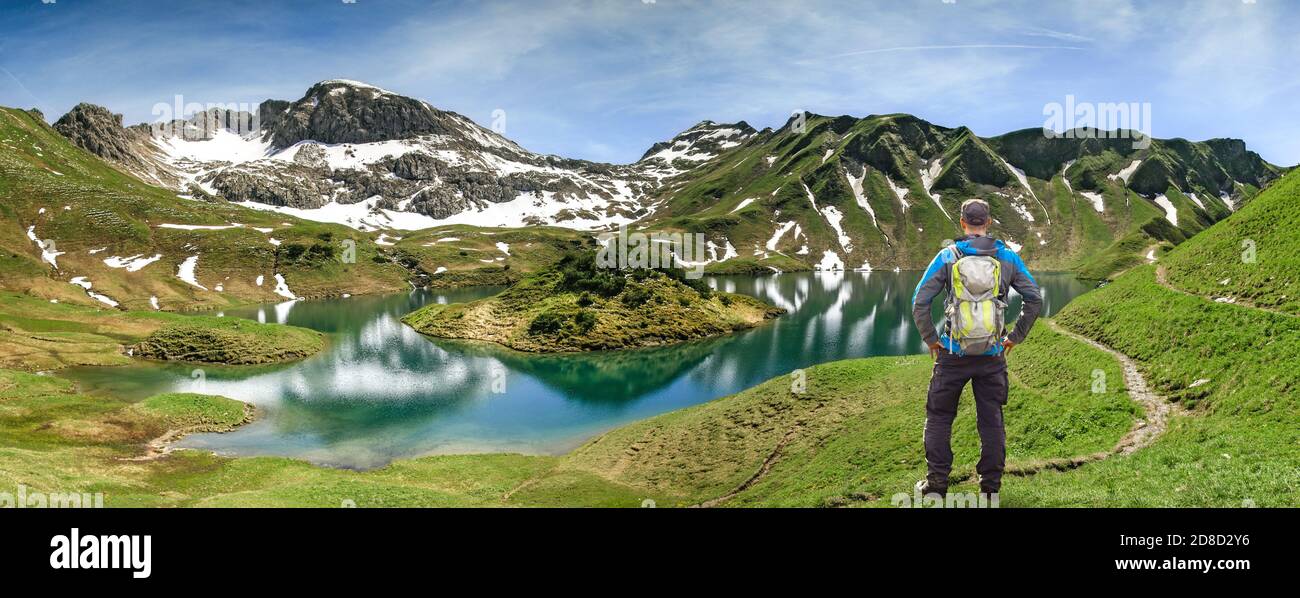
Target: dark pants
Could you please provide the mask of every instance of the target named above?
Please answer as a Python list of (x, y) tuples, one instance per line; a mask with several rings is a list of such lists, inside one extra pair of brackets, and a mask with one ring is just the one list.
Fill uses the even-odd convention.
[(946, 488), (952, 465), (951, 430), (958, 408), (958, 400), (966, 383), (971, 383), (975, 399), (978, 431), (981, 441), (981, 456), (977, 464), (981, 488), (985, 492), (995, 492), (999, 490), (1005, 462), (1005, 433), (1002, 409), (1008, 399), (1008, 381), (1005, 357), (1001, 356), (958, 356), (943, 350), (937, 360), (929, 388), (926, 407), (927, 415), (924, 431), (925, 454), (928, 466), (927, 479), (933, 488)]

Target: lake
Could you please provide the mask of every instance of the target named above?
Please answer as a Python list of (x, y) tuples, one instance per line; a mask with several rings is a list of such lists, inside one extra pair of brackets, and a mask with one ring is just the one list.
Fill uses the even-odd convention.
[[(400, 323), (400, 317), (430, 302), (456, 303), (488, 296), (501, 289), (478, 288), (289, 303), (226, 311), (224, 315), (308, 327), (328, 334), (331, 343), (323, 353), (301, 362), (275, 366), (229, 367), (147, 363), (115, 368), (74, 368), (61, 373), (89, 393), (109, 393), (131, 399), (176, 391), (217, 394), (252, 403), (261, 409), (260, 419), (229, 434), (192, 434), (179, 444), (227, 455), (281, 455), (331, 466), (363, 469), (381, 466), (394, 459), (421, 455), (484, 452), (559, 454), (614, 426), (735, 393), (778, 375), (823, 362), (867, 356), (917, 354), (925, 349), (911, 321), (910, 298), (922, 272), (852, 272), (709, 277), (713, 288), (755, 296), (790, 311), (763, 327), (714, 339), (652, 349), (561, 355), (526, 354), (483, 343), (426, 338)], [(1066, 273), (1040, 273), (1037, 278), (1045, 294), (1044, 315), (1051, 315), (1091, 286)], [(1019, 313), (1019, 298), (1013, 298), (1011, 316)]]

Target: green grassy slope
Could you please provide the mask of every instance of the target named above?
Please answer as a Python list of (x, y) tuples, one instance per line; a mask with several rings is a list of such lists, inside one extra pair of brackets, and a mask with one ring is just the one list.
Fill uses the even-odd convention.
[(156, 419), (173, 429), (185, 429), (191, 431), (222, 432), (231, 430), (247, 420), (250, 407), (238, 401), (222, 397), (189, 393), (167, 393), (147, 398), (134, 405), (134, 409), (149, 417)]
[[(978, 196), (991, 202), (997, 234), (1024, 247), (1020, 252), (1031, 266), (1050, 269), (1084, 269), (1100, 279), (1141, 261), (1129, 249), (1180, 241), (1230, 214), (1229, 202), (1241, 205), (1281, 172), (1233, 140), (1153, 140), (1149, 148), (1135, 149), (1131, 139), (1047, 139), (1038, 128), (981, 139), (966, 128), (942, 128), (905, 114), (861, 118), (808, 115), (802, 133), (790, 122), (778, 130), (766, 130), (670, 182), (659, 194), (656, 211), (645, 223), (654, 228), (703, 233), (720, 246), (729, 242), (738, 252), (735, 265), (713, 264), (718, 272), (755, 270), (759, 266), (784, 270), (814, 268), (828, 251), (835, 252), (846, 268), (924, 268), (942, 241), (960, 233), (955, 220), (961, 201)], [(1161, 225), (1165, 212), (1153, 199), (1163, 194), (1179, 212), (1176, 225)], [(1127, 182), (1118, 174), (1132, 166)], [(1219, 197), (1228, 188), (1228, 200)]]
[[(240, 303), (284, 300), (275, 293), (275, 274), (283, 275), (291, 292), (303, 297), (390, 291), (405, 288), (407, 272), (382, 254), (371, 236), (340, 225), (322, 224), (218, 202), (210, 203), (179, 198), (172, 192), (145, 184), (72, 145), (32, 113), (0, 107), (0, 289), (25, 291), (42, 298), (89, 305), (98, 303), (69, 281), (80, 275), (93, 284), (93, 291), (119, 302), (123, 308), (149, 310), (154, 296), (164, 310), (222, 307)], [(162, 256), (134, 272), (106, 265), (105, 258), (149, 258)], [(196, 255), (195, 278), (206, 290), (188, 284), (176, 276), (182, 263)], [(44, 243), (52, 240), (58, 268), (42, 260), (42, 249), (29, 238), (29, 231)], [(169, 225), (242, 226), (217, 230), (186, 230), (163, 227)], [(356, 245), (356, 263), (342, 263), (350, 242)]]
[(131, 348), (135, 348), (135, 355), (206, 362), (233, 363), (266, 363), (295, 359), (315, 353), (325, 346), (322, 336), (314, 331), (288, 326), (261, 324), (245, 320), (193, 316), (151, 311), (124, 311), (50, 302), (29, 296), (12, 293), (0, 293), (0, 367), (28, 371), (47, 371), (82, 365), (109, 366), (129, 364)]
[[(620, 483), (676, 495), (680, 503), (696, 503), (721, 496), (743, 485), (775, 451), (778, 457), (765, 475), (725, 504), (784, 506), (815, 506), (887, 502), (892, 494), (906, 492), (925, 472), (921, 436), (924, 418), (924, 398), (932, 365), (927, 356), (875, 358), (823, 364), (806, 370), (807, 393), (793, 394), (790, 377), (780, 377), (733, 396), (625, 426), (587, 444), (565, 460), (565, 466), (600, 472)], [(1097, 395), (1091, 392), (1092, 369), (1102, 369), (1111, 380), (1122, 379), (1112, 357), (1048, 330), (1039, 330), (1011, 361), (1012, 389), (1007, 410), (1010, 465), (1026, 466), (1036, 461), (1110, 449), (1129, 428), (1136, 412), (1120, 383)], [(979, 451), (970, 394), (966, 393), (954, 437), (956, 476), (970, 475)]]
[(1186, 242), (1179, 250), (1162, 261), (1167, 270), (1168, 282), (1181, 289), (1212, 298), (1227, 298), (1300, 316), (1300, 252), (1295, 251), (1300, 245), (1300, 172), (1292, 172), (1245, 206), (1233, 217), (1217, 224)]
[[(1057, 318), (1063, 326), (1100, 341), (1135, 358), (1156, 389), (1189, 409), (1188, 414), (1174, 417), (1166, 434), (1151, 446), (1127, 457), (1085, 467), (1074, 473), (1037, 476), (1030, 491), (1048, 504), (1092, 504), (1103, 506), (1241, 506), (1248, 499), (1261, 506), (1293, 506), (1300, 503), (1300, 430), (1295, 425), (1300, 419), (1300, 371), (1293, 366), (1300, 347), (1300, 324), (1295, 317), (1213, 302), (1161, 287), (1155, 281), (1153, 266), (1141, 266), (1099, 290), (1075, 299)], [(1180, 247), (1173, 255), (1179, 257), (1187, 250)]]
[(433, 287), (452, 287), (476, 285), (506, 285), (515, 283), (525, 276), (558, 262), (566, 251), (590, 245), (592, 236), (582, 231), (548, 226), (537, 226), (522, 228), (486, 228), (467, 225), (447, 225), (423, 230), (405, 235), (395, 246), (394, 257), (428, 275), (428, 284)]

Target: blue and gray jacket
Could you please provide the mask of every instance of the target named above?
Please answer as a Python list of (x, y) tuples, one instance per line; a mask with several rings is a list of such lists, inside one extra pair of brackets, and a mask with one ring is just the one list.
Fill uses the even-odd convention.
[[(1041, 311), (1042, 295), (1039, 288), (1018, 254), (1006, 247), (1002, 241), (985, 236), (969, 235), (955, 240), (953, 245), (940, 250), (925, 272), (914, 293), (913, 300), (913, 317), (918, 330), (927, 345), (939, 342), (952, 353), (960, 355), (961, 351), (955, 342), (949, 336), (946, 323), (942, 334), (937, 331), (932, 318), (931, 307), (933, 300), (942, 292), (951, 293), (951, 265), (961, 256), (976, 255), (995, 256), (1002, 264), (999, 300), (1007, 302), (1008, 289), (1015, 289), (1022, 297), (1022, 311), (1007, 339), (1017, 344), (1023, 341)], [(987, 351), (984, 355), (998, 355), (1003, 351), (1000, 344)]]

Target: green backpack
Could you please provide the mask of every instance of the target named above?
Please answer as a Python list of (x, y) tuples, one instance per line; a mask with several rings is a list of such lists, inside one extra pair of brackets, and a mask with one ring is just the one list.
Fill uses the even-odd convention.
[(1001, 263), (996, 257), (980, 255), (964, 256), (953, 246), (952, 251), (957, 258), (951, 268), (951, 288), (946, 307), (946, 314), (950, 338), (957, 344), (963, 355), (981, 355), (1000, 343), (1004, 333), (1004, 323), (1006, 303), (999, 299), (1001, 279)]

